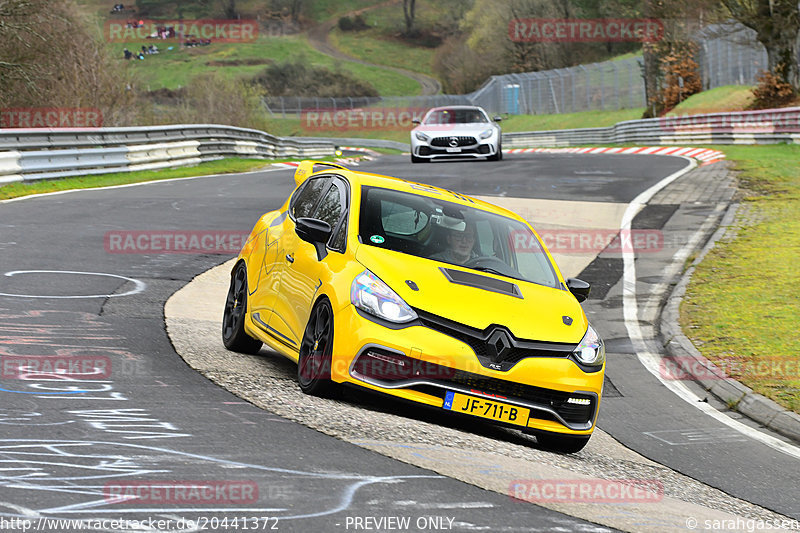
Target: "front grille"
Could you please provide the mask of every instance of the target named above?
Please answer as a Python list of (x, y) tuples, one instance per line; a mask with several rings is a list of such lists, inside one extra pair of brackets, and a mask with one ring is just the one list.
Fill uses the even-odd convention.
[[(577, 425), (591, 424), (597, 404), (597, 399), (593, 395), (558, 391), (484, 376), (459, 370), (450, 370), (453, 375), (450, 379), (432, 380), (439, 387), (423, 384), (410, 386), (409, 388), (439, 397), (443, 400), (448, 388), (465, 389), (472, 391), (487, 393), (494, 395), (498, 401), (509, 400), (551, 408), (567, 423)], [(540, 419), (550, 419), (554, 417), (546, 411), (538, 411), (534, 408), (530, 416)], [(591, 400), (588, 405), (584, 405), (568, 403), (568, 398), (578, 398)]]
[[(483, 330), (471, 327), (415, 308), (421, 324), (425, 326), (457, 339), (470, 346), (483, 366), (494, 370), (507, 371), (520, 361), (530, 357), (540, 357), (567, 358), (574, 350), (577, 344), (551, 342), (520, 339), (515, 338), (508, 329), (497, 325), (492, 325)], [(490, 341), (496, 338), (499, 331), (505, 332), (508, 345), (498, 353), (497, 344), (493, 347)]]
[[(522, 405), (530, 409), (532, 418), (562, 422), (572, 429), (586, 429), (591, 426), (597, 406), (597, 397), (590, 393), (569, 393), (485, 376), (414, 358), (376, 346), (370, 345), (363, 350), (352, 365), (351, 372), (355, 377), (381, 387), (410, 389), (443, 399), (448, 390), (479, 396), (488, 396), (493, 399)], [(568, 403), (570, 397), (589, 401), (587, 405)]]
[[(456, 147), (471, 146), (477, 144), (477, 140), (471, 136), (450, 136), (446, 137), (437, 137), (431, 140), (431, 146), (442, 147)], [(451, 141), (454, 139), (457, 141), (455, 146), (451, 145)]]

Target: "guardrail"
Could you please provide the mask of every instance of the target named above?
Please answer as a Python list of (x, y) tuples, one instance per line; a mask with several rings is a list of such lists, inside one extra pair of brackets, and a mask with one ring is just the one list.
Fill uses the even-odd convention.
[(675, 145), (708, 144), (755, 144), (800, 143), (800, 107), (752, 111), (690, 115), (626, 121), (610, 127), (507, 133), (502, 134), (504, 148), (523, 147), (557, 147), (602, 144), (638, 144)]
[[(333, 155), (335, 146), (350, 145), (408, 150), (408, 144), (376, 139), (334, 138), (280, 138), (261, 131), (220, 125), (173, 125), (167, 126), (84, 129), (0, 129), (0, 183), (162, 168), (191, 164), (233, 156), (257, 158), (277, 158), (288, 157), (315, 158)], [(626, 121), (610, 127), (506, 133), (502, 136), (504, 148), (529, 147), (561, 147), (606, 144), (688, 145), (697, 144), (751, 144), (800, 143), (800, 107), (779, 109), (693, 115)]]
[(330, 142), (337, 146), (355, 146), (371, 148), (380, 148), (406, 151), (410, 151), (410, 144), (396, 141), (378, 139), (358, 138), (317, 137), (292, 137), (293, 140), (300, 140), (304, 141), (317, 140), (321, 140)]
[(302, 139), (280, 138), (261, 131), (220, 125), (173, 125), (168, 126), (74, 129), (0, 129), (0, 183), (27, 181), (84, 175), (155, 169), (193, 164), (233, 156), (253, 158), (320, 157), (334, 155), (334, 143), (321, 139)]

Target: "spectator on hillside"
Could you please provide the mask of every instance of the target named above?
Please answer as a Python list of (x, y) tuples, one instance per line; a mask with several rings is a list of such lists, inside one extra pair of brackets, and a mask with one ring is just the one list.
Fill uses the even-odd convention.
[(132, 52), (125, 48), (123, 52), (124, 54), (124, 59), (126, 60), (130, 60), (133, 56)]

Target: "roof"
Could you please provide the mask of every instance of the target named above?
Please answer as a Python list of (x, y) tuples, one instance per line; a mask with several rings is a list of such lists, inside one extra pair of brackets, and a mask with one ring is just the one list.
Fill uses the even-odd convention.
[(523, 220), (519, 215), (506, 209), (459, 192), (423, 183), (400, 178), (352, 170), (341, 167), (341, 169), (326, 169), (313, 173), (318, 174), (334, 172), (347, 178), (351, 185), (357, 185), (378, 187), (401, 191), (455, 203), (488, 211), (514, 219)]

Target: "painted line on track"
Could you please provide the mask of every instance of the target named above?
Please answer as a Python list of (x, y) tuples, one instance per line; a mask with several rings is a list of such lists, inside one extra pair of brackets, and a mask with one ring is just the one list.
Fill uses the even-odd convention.
[(128, 277), (114, 274), (97, 272), (90, 272), (59, 270), (20, 270), (7, 272), (3, 276), (11, 277), (20, 274), (59, 274), (80, 275), (109, 277), (121, 279), (134, 284), (134, 288), (119, 294), (74, 295), (35, 295), (17, 294), (0, 292), (0, 296), (26, 298), (59, 299), (107, 298), (119, 297), (133, 295), (143, 292), (146, 288), (146, 284), (138, 279)]
[[(800, 459), (800, 448), (742, 423), (721, 412), (701, 399), (684, 384), (674, 380), (664, 379), (660, 370), (661, 357), (656, 349), (651, 349), (642, 332), (639, 317), (636, 287), (635, 255), (633, 251), (623, 251), (623, 311), (625, 326), (639, 360), (645, 368), (659, 380), (664, 386), (686, 402), (725, 425), (782, 453)], [(666, 177), (640, 194), (630, 202), (624, 214), (620, 228), (622, 232), (629, 231), (634, 217), (656, 193), (697, 166), (695, 161), (686, 156), (681, 156), (689, 162), (686, 167)], [(684, 247), (674, 256), (676, 261), (683, 261), (700, 239), (705, 228), (701, 227)]]

